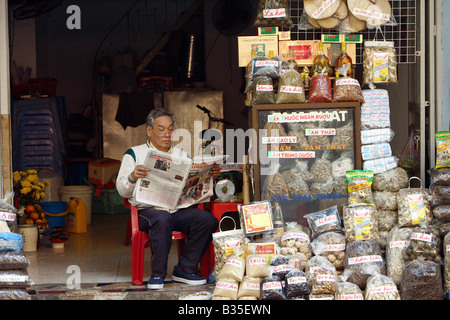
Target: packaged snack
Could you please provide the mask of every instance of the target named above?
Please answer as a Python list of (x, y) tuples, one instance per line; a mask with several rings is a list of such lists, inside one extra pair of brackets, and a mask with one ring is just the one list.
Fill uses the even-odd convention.
[(396, 51), (394, 46), (394, 42), (382, 41), (365, 41), (363, 56), (363, 80), (365, 84), (376, 83), (397, 83), (397, 60)]
[(212, 234), (213, 238), (212, 243), (214, 247), (215, 260), (214, 273), (217, 276), (226, 262), (229, 257), (234, 254), (234, 252), (248, 241), (242, 229), (235, 229), (237, 230), (221, 231)]
[(257, 10), (257, 14), (254, 25), (257, 27), (271, 26), (272, 27), (276, 26), (290, 28), (293, 24), (289, 12), (289, 0), (275, 0), (277, 1), (269, 0), (259, 0)]
[(272, 209), (271, 203), (268, 201), (260, 201), (258, 202), (254, 202), (247, 205), (239, 205), (238, 208), (240, 215), (241, 225), (244, 232), (247, 236), (273, 230)]
[(372, 193), (372, 187), (371, 189), (373, 178), (373, 171), (359, 170), (346, 171), (346, 176), (348, 183), (348, 204), (351, 206), (365, 205), (374, 203)]
[(440, 131), (442, 132), (438, 132), (435, 134), (436, 144), (436, 164), (435, 168), (439, 169), (440, 168), (450, 167), (450, 131)]
[(371, 239), (376, 241), (380, 241), (380, 236), (378, 228), (378, 224), (377, 211), (375, 205), (361, 205), (357, 206), (345, 206), (343, 209), (343, 218), (344, 222), (345, 234), (347, 242), (351, 242), (357, 240), (364, 240)]

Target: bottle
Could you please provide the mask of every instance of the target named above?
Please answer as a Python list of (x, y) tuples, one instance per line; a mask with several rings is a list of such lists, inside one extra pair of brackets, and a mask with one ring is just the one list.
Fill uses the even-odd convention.
[(276, 201), (274, 210), (273, 215), (274, 232), (275, 236), (281, 240), (281, 236), (283, 235), (284, 231), (284, 221), (283, 217), (282, 210), (278, 202), (277, 203)]
[(329, 59), (324, 53), (323, 44), (321, 41), (319, 44), (319, 53), (314, 57), (313, 62), (312, 72), (315, 73), (313, 72), (321, 73), (324, 68), (326, 72), (330, 74), (332, 73), (332, 71)]
[(346, 76), (354, 78), (354, 66), (351, 58), (347, 53), (347, 49), (346, 42), (342, 42), (341, 47), (341, 53), (337, 59), (336, 58), (335, 69), (338, 73), (339, 68), (346, 64), (350, 64), (349, 65), (348, 71)]

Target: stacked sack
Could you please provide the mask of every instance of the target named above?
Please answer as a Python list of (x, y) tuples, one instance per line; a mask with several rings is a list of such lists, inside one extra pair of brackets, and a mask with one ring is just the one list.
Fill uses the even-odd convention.
[(432, 213), (435, 220), (435, 224), (439, 229), (441, 237), (443, 237), (444, 269), (444, 288), (445, 292), (450, 292), (450, 131), (444, 131), (435, 133), (436, 145), (436, 166), (430, 172), (432, 180), (430, 191), (432, 198)]
[(31, 264), (22, 251), (23, 243), (22, 235), (11, 231), (17, 227), (15, 218), (17, 210), (6, 201), (14, 195), (12, 192), (12, 195), (8, 194), (5, 198), (0, 200), (0, 300), (32, 300), (26, 289), (32, 284), (27, 271), (27, 267)]

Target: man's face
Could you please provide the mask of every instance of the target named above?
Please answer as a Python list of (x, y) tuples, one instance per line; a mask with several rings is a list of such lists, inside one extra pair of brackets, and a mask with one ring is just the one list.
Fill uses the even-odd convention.
[(172, 135), (175, 128), (171, 117), (166, 115), (160, 116), (155, 119), (154, 127), (147, 126), (147, 135), (149, 136), (152, 143), (158, 150), (166, 152), (170, 149), (172, 141)]

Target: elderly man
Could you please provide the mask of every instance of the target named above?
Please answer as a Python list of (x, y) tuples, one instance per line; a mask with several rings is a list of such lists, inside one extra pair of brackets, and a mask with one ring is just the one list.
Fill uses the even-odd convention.
[[(148, 169), (142, 165), (150, 148), (169, 153), (174, 153), (188, 157), (188, 154), (172, 145), (172, 135), (175, 129), (175, 116), (165, 109), (158, 108), (151, 111), (146, 120), (146, 131), (149, 138), (146, 143), (129, 149), (124, 154), (116, 183), (117, 189), (121, 196), (129, 199), (130, 204), (138, 207), (139, 229), (146, 232), (150, 235), (151, 258), (151, 276), (148, 282), (148, 289), (162, 289), (167, 271), (167, 263), (172, 241), (172, 230), (180, 231), (187, 235), (185, 246), (177, 264), (174, 268), (172, 275), (172, 280), (192, 285), (198, 285), (205, 284), (207, 280), (197, 274), (199, 262), (211, 243), (212, 235), (218, 228), (218, 220), (209, 213), (199, 209), (195, 206), (177, 210), (172, 210), (150, 206), (146, 204), (140, 203), (135, 200), (135, 188), (137, 179), (146, 177)], [(215, 179), (220, 175), (220, 169), (216, 167), (210, 171)]]

